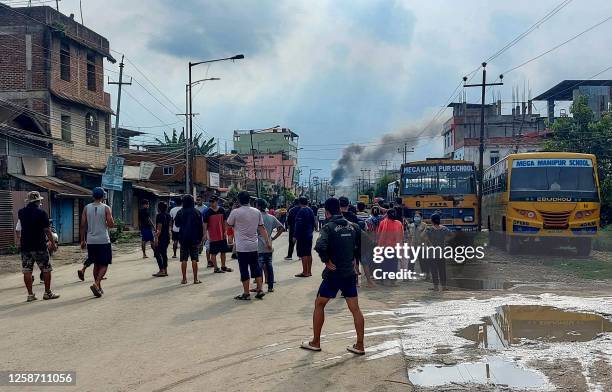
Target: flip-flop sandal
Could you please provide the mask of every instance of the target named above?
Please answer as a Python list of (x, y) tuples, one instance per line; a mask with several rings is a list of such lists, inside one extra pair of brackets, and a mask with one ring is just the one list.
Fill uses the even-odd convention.
[(78, 278), (82, 281), (84, 281), (84, 272), (82, 270), (78, 270), (77, 272), (78, 276)]
[(187, 284), (187, 280), (183, 280), (179, 283), (183, 284)]
[(320, 347), (315, 347), (310, 345), (310, 342), (304, 341), (303, 343), (302, 341), (300, 348), (305, 349), (311, 351), (318, 352), (322, 351)]
[(262, 291), (258, 291), (256, 295), (255, 294), (255, 298), (262, 300), (265, 295), (266, 294)]
[(221, 270), (225, 272), (232, 272), (233, 270), (231, 268), (227, 267), (222, 267)]
[(356, 345), (352, 345), (347, 347), (347, 351), (348, 351), (354, 354), (359, 355), (365, 355), (365, 351), (364, 350), (360, 350), (356, 348)]
[(235, 297), (234, 298), (234, 299), (239, 300), (250, 300), (250, 294), (244, 294), (244, 293), (239, 295)]
[(199, 280), (197, 280), (192, 283), (194, 284), (200, 284), (203, 282)]
[(98, 298), (102, 296), (102, 294), (99, 290), (95, 285), (91, 285), (90, 288), (94, 296)]
[(308, 277), (310, 276), (302, 273), (301, 273), (299, 274), (293, 275), (296, 277), (305, 277), (303, 278)]
[(214, 268), (214, 273), (224, 273), (226, 272), (221, 269), (217, 268), (215, 270)]

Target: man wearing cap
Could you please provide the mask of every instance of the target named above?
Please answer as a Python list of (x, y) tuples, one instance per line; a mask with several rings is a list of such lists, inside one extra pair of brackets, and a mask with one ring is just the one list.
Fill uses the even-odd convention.
[(21, 224), (21, 231), (20, 242), (22, 265), (22, 270), (24, 277), (24, 281), (28, 294), (27, 301), (30, 302), (37, 299), (32, 290), (32, 285), (33, 281), (32, 274), (34, 262), (36, 263), (42, 272), (45, 286), (44, 300), (58, 299), (59, 295), (52, 292), (50, 288), (52, 267), (49, 260), (49, 251), (55, 251), (56, 247), (49, 224), (49, 218), (46, 212), (40, 208), (42, 198), (39, 192), (33, 191), (28, 194), (26, 201), (26, 207), (19, 210), (18, 217)]
[[(108, 229), (114, 227), (114, 221), (110, 207), (103, 202), (106, 195), (105, 191), (101, 187), (97, 187), (92, 190), (93, 202), (85, 206), (82, 216), (81, 225), (81, 249), (87, 248), (88, 254), (88, 258), (94, 263), (94, 283), (90, 288), (95, 297), (100, 297), (104, 294), (101, 284), (108, 267), (112, 262), (112, 251)], [(87, 236), (85, 239), (85, 232)]]

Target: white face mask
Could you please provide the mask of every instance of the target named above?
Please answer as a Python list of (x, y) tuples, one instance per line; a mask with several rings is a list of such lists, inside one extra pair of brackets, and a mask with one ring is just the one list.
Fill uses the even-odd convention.
[(415, 216), (414, 219), (414, 223), (420, 223), (421, 221), (421, 217), (419, 216)]

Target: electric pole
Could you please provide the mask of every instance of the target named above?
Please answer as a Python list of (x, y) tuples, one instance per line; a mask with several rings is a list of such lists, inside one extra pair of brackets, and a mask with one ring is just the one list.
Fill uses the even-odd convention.
[(402, 148), (398, 148), (398, 153), (403, 153), (403, 159), (402, 163), (404, 164), (407, 163), (407, 153), (410, 152), (414, 152), (414, 149), (411, 148), (410, 151), (407, 146), (408, 143), (406, 141), (404, 144), (403, 150)]
[(255, 156), (255, 150), (253, 144), (253, 136), (254, 130), (250, 130), (249, 132), (250, 136), (251, 154), (252, 159), (253, 163), (254, 176), (256, 191), (257, 198), (259, 198), (260, 197), (259, 188), (256, 169)]
[[(503, 82), (486, 84), (486, 67), (487, 63), (483, 61), (482, 65), (483, 71), (481, 84), (464, 84), (464, 87), (481, 87), (481, 101), (480, 124), (479, 149), (478, 187), (478, 191), (477, 195), (478, 203), (477, 207), (478, 209), (478, 231), (481, 231), (482, 227), (482, 212), (483, 178), (484, 164), (483, 160), (484, 152), (484, 135), (485, 99), (486, 87), (498, 85), (503, 85)], [(467, 82), (467, 76), (463, 76), (464, 83)], [(499, 75), (500, 80), (503, 80), (503, 75)]]
[[(119, 65), (119, 82), (114, 82), (108, 81), (108, 85), (118, 85), (117, 105), (116, 109), (115, 120), (115, 125), (114, 129), (112, 133), (113, 140), (112, 141), (112, 153), (113, 159), (117, 157), (118, 151), (118, 140), (117, 136), (118, 132), (120, 116), (121, 99), (122, 85), (131, 85), (132, 81), (130, 77), (130, 82), (123, 82), (124, 55), (122, 55), (121, 61)], [(112, 212), (112, 206), (114, 202), (114, 189), (109, 189), (109, 202)]]

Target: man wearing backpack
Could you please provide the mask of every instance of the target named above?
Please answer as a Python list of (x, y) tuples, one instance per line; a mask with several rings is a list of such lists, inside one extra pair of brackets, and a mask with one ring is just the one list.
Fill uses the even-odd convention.
[(315, 251), (319, 254), (321, 261), (326, 264), (322, 274), (323, 280), (318, 290), (313, 317), (313, 339), (302, 343), (301, 348), (313, 351), (321, 351), (320, 344), (320, 336), (324, 321), (324, 310), (329, 300), (336, 297), (339, 290), (345, 298), (347, 305), (353, 316), (357, 337), (356, 343), (346, 348), (349, 352), (359, 355), (364, 355), (364, 318), (358, 304), (357, 281), (355, 260), (360, 261), (360, 231), (358, 226), (344, 218), (341, 213), (339, 199), (331, 198), (325, 202), (325, 211), (328, 223), (321, 228), (319, 237), (315, 246)]

